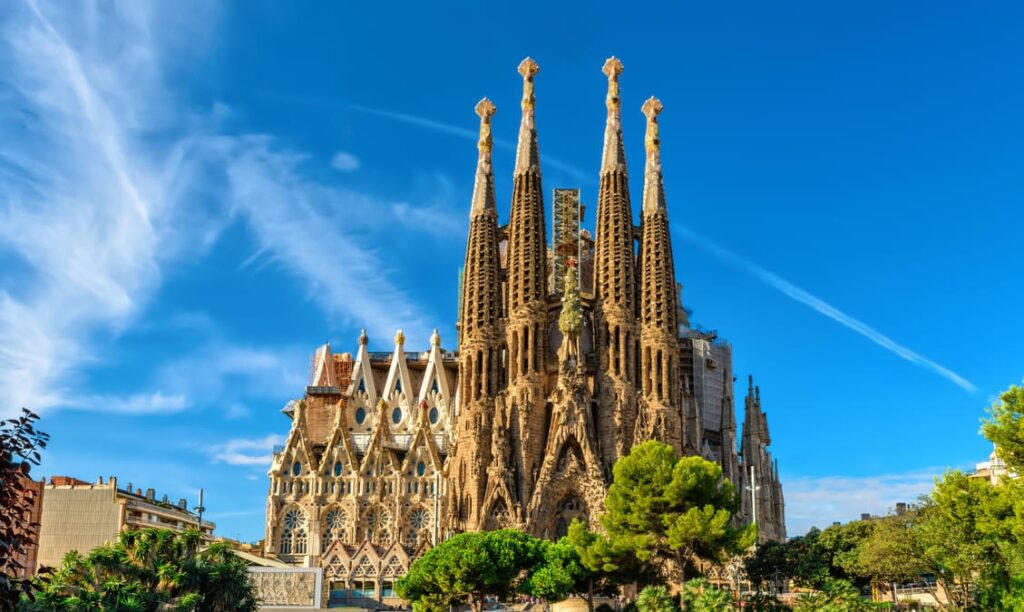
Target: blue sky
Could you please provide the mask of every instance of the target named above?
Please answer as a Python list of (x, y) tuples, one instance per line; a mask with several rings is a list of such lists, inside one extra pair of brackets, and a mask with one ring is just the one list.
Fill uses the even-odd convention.
[(756, 375), (786, 489), (791, 532), (884, 510), (927, 490), (936, 472), (986, 459), (991, 448), (977, 434), (979, 419), (998, 392), (1024, 377), (1020, 228), (1023, 220), (1020, 142), (1024, 142), (1024, 8), (1018, 3), (899, 2), (685, 2), (669, 6), (587, 3), (558, 5), (342, 3), (42, 3), (13, 1), (0, 10), (0, 410), (34, 407), (53, 437), (41, 474), (110, 475), (194, 501), (201, 486), (220, 534), (247, 539), (262, 537), (269, 449), (288, 432), (280, 407), (303, 391), (311, 351), (328, 338), (337, 350), (352, 350), (364, 325), (379, 350), (403, 327), (412, 346), (425, 346), (433, 326), (453, 346), (457, 282), (475, 161), (475, 103), (486, 94), (500, 108), (494, 120), (499, 213), (507, 211), (516, 132), (521, 82), (515, 67), (528, 54), (539, 62), (537, 119), (545, 187), (579, 186), (587, 203), (595, 202), (604, 112), (603, 60), (613, 53), (623, 61), (624, 128), (635, 203), (642, 187), (643, 100), (654, 93), (662, 99), (663, 162), (678, 274), (694, 319), (733, 342), (737, 376)]

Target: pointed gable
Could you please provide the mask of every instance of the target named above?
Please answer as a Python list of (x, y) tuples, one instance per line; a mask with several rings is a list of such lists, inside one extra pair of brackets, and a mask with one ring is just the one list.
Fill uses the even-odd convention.
[(276, 454), (271, 466), (270, 473), (285, 476), (295, 476), (293, 467), (296, 462), (300, 463), (299, 476), (307, 475), (309, 470), (317, 470), (316, 457), (313, 452), (306, 433), (306, 407), (304, 399), (295, 404), (292, 427), (286, 440), (282, 451)]
[(414, 391), (412, 380), (410, 375), (406, 356), (404, 350), (404, 333), (399, 329), (395, 336), (395, 348), (391, 359), (390, 368), (380, 396), (393, 406), (409, 407), (409, 399)]
[(420, 404), (418, 412), (419, 422), (408, 447), (408, 451), (403, 466), (403, 473), (410, 473), (417, 461), (421, 460), (440, 472), (442, 468), (442, 460), (438, 449), (430, 430), (428, 407), (425, 401)]
[(329, 342), (318, 348), (314, 356), (313, 370), (310, 382), (310, 386), (315, 387), (337, 387), (338, 385), (334, 361)]
[(441, 347), (441, 339), (436, 328), (430, 339), (431, 346), (418, 398), (420, 404), (425, 401), (432, 407), (442, 405), (447, 408), (452, 405), (452, 390), (443, 361), (443, 355)]
[[(353, 449), (345, 425), (348, 418), (346, 414), (349, 408), (345, 400), (339, 400), (337, 407), (336, 417), (333, 428), (320, 462), (323, 467), (322, 472), (325, 477), (332, 478), (345, 478), (358, 471), (360, 466)], [(341, 473), (337, 474), (336, 463), (341, 465)]]
[(376, 403), (378, 396), (375, 382), (373, 377), (368, 349), (368, 337), (364, 328), (359, 338), (359, 348), (352, 372), (351, 381), (347, 394), (355, 399), (360, 396), (364, 398), (365, 405), (372, 406)]

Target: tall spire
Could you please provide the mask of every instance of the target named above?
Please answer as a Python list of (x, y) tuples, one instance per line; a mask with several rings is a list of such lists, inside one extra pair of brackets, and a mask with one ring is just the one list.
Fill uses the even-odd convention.
[(531, 58), (527, 57), (518, 67), (518, 72), (523, 76), (523, 95), (521, 103), (522, 115), (518, 140), (515, 170), (515, 176), (533, 170), (539, 171), (539, 154), (536, 135), (535, 118), (534, 76), (540, 71), (539, 65)]
[(493, 139), (491, 132), (491, 119), (497, 109), (493, 103), (485, 97), (475, 106), (475, 112), (480, 118), (480, 122), (478, 146), (478, 159), (470, 214), (471, 218), (496, 210), (495, 201), (492, 162)]
[(517, 492), (518, 499), (528, 499), (532, 492), (533, 481), (543, 459), (544, 441), (544, 374), (546, 370), (547, 342), (547, 239), (539, 153), (534, 118), (534, 78), (540, 69), (537, 63), (528, 57), (518, 67), (523, 79), (522, 115), (513, 183), (513, 194), (507, 231), (507, 279), (505, 340), (508, 351), (508, 382), (506, 390), (510, 407), (509, 424), (512, 429), (512, 441), (517, 450), (516, 468), (523, 477), (520, 483), (523, 490)]
[(678, 313), (675, 274), (667, 213), (663, 194), (657, 118), (663, 107), (660, 101), (652, 97), (643, 104), (642, 111), (647, 118), (645, 174), (640, 261), (640, 297), (641, 377), (644, 402), (640, 409), (649, 412), (642, 421), (649, 423), (661, 423), (660, 430), (652, 431), (651, 435), (682, 450), (684, 423), (682, 419), (681, 391), (679, 387), (679, 364)]
[(636, 421), (636, 385), (639, 373), (639, 339), (636, 327), (637, 296), (634, 227), (629, 195), (627, 170), (621, 131), (621, 102), (619, 96), (619, 76), (623, 69), (621, 62), (612, 56), (605, 63), (602, 71), (608, 77), (607, 114), (598, 198), (595, 243), (594, 273), (596, 346), (599, 362), (597, 427), (604, 467), (609, 473), (616, 459), (626, 453), (631, 445)]
[(453, 474), (459, 474), (458, 487), (464, 495), (452, 499), (455, 512), (455, 527), (462, 529), (477, 529), (479, 524), (480, 508), (487, 485), (486, 467), (490, 461), (491, 438), (490, 415), (500, 386), (497, 366), (501, 352), (500, 320), (502, 312), (498, 232), (491, 158), (491, 118), (496, 110), (494, 104), (484, 97), (474, 109), (480, 118), (480, 135), (478, 143), (478, 156), (467, 243), (459, 324), (459, 399), (461, 415), (457, 425), (459, 429), (452, 455)]
[(608, 89), (606, 99), (607, 114), (601, 170), (602, 174), (616, 170), (626, 173), (626, 163), (621, 128), (621, 101), (619, 95), (619, 84), (618, 79), (623, 70), (623, 66), (620, 60), (612, 56), (605, 61), (602, 71), (608, 78)]

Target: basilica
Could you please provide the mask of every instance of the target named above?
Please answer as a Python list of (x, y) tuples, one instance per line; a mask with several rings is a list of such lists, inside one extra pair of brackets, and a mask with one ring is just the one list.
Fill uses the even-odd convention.
[(736, 422), (731, 345), (713, 332), (690, 322), (677, 279), (660, 158), (659, 99), (649, 98), (639, 109), (646, 118), (644, 174), (638, 226), (633, 213), (623, 141), (619, 82), (623, 66), (614, 56), (602, 66), (609, 86), (594, 234), (582, 229), (579, 190), (555, 189), (550, 243), (534, 110), (537, 64), (529, 58), (522, 62), (523, 96), (508, 223), (500, 224), (496, 208), (491, 128), (497, 107), (486, 98), (478, 102), (479, 142), (459, 298), (457, 350), (446, 349), (436, 330), (425, 351), (408, 350), (403, 332), (395, 333), (392, 352), (370, 352), (365, 330), (353, 355), (322, 346), (315, 352), (305, 393), (284, 408), (292, 424), (284, 445), (275, 450), (269, 473), (265, 545), (267, 554), (291, 565), (322, 568), (329, 598), (343, 592), (382, 601), (393, 596), (393, 582), (419, 554), (452, 533), (514, 526), (544, 538), (558, 538), (577, 517), (595, 527), (615, 461), (643, 440), (660, 439), (682, 453), (716, 461), (743, 496), (738, 522), (756, 521), (762, 541), (785, 539), (783, 495), (759, 389), (748, 379), (741, 434)]

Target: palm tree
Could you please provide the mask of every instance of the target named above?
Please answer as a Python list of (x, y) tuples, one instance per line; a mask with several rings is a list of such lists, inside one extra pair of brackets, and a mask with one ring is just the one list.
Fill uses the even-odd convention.
[(255, 589), (248, 579), (245, 562), (234, 554), (225, 544), (215, 544), (203, 549), (198, 531), (179, 533), (157, 529), (123, 532), (117, 542), (91, 551), (86, 557), (74, 552), (67, 554), (60, 568), (35, 578), (38, 594), (36, 603), (23, 602), (22, 609), (32, 611), (51, 610), (77, 612), (108, 610), (128, 612), (166, 610), (201, 612), (254, 611), (259, 607)]

